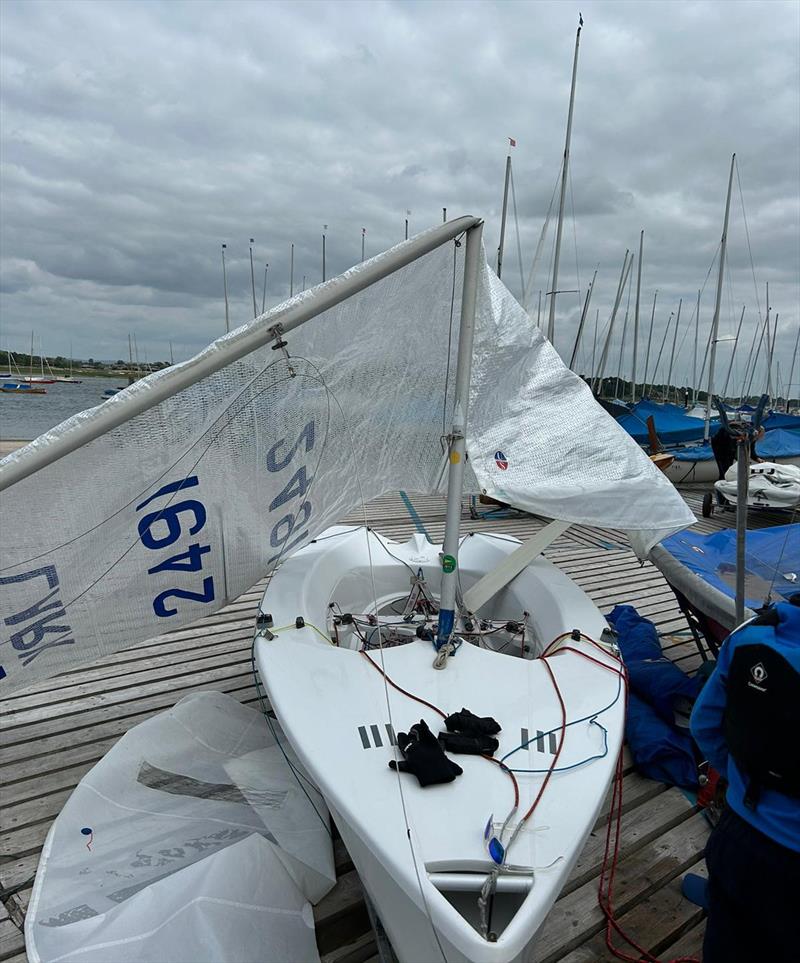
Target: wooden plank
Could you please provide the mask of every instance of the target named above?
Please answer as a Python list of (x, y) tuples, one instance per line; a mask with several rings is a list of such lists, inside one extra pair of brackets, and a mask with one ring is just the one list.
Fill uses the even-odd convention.
[[(688, 820), (657, 835), (634, 851), (624, 843), (615, 878), (614, 909), (617, 916), (622, 916), (645, 898), (661, 888), (664, 884), (695, 864), (702, 854), (709, 831), (704, 817), (698, 813)], [(596, 874), (576, 888), (563, 894), (545, 921), (533, 955), (533, 963), (554, 963), (599, 933), (605, 926), (604, 917), (597, 903), (598, 880)]]
[[(700, 928), (701, 938), (705, 928), (704, 911), (684, 898), (681, 892), (681, 876), (671, 879), (628, 912), (617, 918), (623, 932), (655, 957), (661, 957), (667, 949), (689, 932)], [(616, 959), (607, 948), (604, 931), (562, 958), (560, 963), (613, 963)], [(630, 954), (636, 951), (617, 934), (611, 944)], [(705, 876), (704, 862), (700, 861), (689, 868), (690, 872)], [(674, 957), (674, 951), (669, 949), (670, 957)]]
[[(627, 852), (633, 852), (649, 843), (668, 830), (690, 819), (695, 809), (677, 788), (670, 788), (645, 805), (637, 807), (623, 817), (621, 835), (621, 847)], [(605, 845), (605, 829), (597, 829), (591, 834), (563, 890), (564, 894), (571, 893), (599, 873), (602, 862)]]
[(24, 949), (25, 945), (24, 936), (17, 926), (10, 919), (6, 919), (0, 922), (0, 961), (19, 954)]

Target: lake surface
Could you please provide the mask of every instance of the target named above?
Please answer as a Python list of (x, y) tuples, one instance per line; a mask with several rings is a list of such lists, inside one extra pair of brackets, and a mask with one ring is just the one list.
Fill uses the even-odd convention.
[(30, 441), (74, 414), (102, 403), (104, 389), (127, 386), (127, 377), (120, 378), (93, 377), (83, 380), (81, 384), (57, 383), (43, 386), (48, 390), (46, 395), (27, 395), (0, 393), (0, 438)]

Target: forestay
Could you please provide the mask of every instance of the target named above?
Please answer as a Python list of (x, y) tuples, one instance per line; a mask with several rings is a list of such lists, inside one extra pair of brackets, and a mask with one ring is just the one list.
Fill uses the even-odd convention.
[[(441, 489), (444, 466), (442, 438), (451, 416), (464, 247), (453, 244), (453, 225), (442, 225), (282, 305), (214, 342), (194, 359), (148, 376), (94, 409), (78, 414), (2, 461), (0, 478), (39, 468), (4, 492), (0, 509), (4, 551), (0, 582), (4, 630), (0, 654), (0, 694), (195, 620), (237, 597), (283, 558), (364, 502), (390, 491), (434, 492)], [(641, 557), (660, 538), (693, 522), (685, 504), (624, 431), (594, 401), (585, 383), (569, 370), (484, 261), (479, 282), (468, 434), (468, 486), (543, 516), (627, 531)], [(276, 343), (275, 327), (301, 312), (306, 320)], [(432, 249), (394, 270), (420, 244)], [(344, 296), (382, 271), (390, 272), (348, 297)], [(59, 458), (45, 466), (49, 450)]]

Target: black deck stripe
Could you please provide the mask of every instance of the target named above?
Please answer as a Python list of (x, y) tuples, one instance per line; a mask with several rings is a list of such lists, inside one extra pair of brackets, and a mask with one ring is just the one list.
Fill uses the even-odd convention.
[(380, 735), (380, 731), (378, 726), (373, 723), (370, 727), (373, 737), (375, 747), (382, 747), (383, 743)]
[(557, 744), (555, 734), (554, 732), (550, 732), (549, 735), (550, 753), (555, 755), (557, 748)]
[(358, 730), (362, 743), (363, 748), (368, 750), (371, 746), (367, 733), (365, 726), (359, 726)]
[(537, 744), (537, 748), (539, 752), (545, 752), (544, 741), (544, 732), (540, 730), (537, 730), (537, 735), (536, 740)]
[(396, 745), (396, 740), (393, 728), (391, 724), (387, 723), (386, 722), (385, 727), (391, 747)]

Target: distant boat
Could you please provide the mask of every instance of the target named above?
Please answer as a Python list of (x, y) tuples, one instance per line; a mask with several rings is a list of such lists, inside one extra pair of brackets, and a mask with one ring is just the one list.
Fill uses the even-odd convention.
[(0, 387), (0, 391), (7, 393), (34, 394), (47, 394), (45, 387), (35, 387), (29, 383), (25, 382), (5, 382)]
[(56, 381), (60, 383), (77, 384), (81, 384), (82, 380), (73, 378), (73, 370), (72, 347), (70, 344), (70, 361), (69, 376), (56, 376)]

